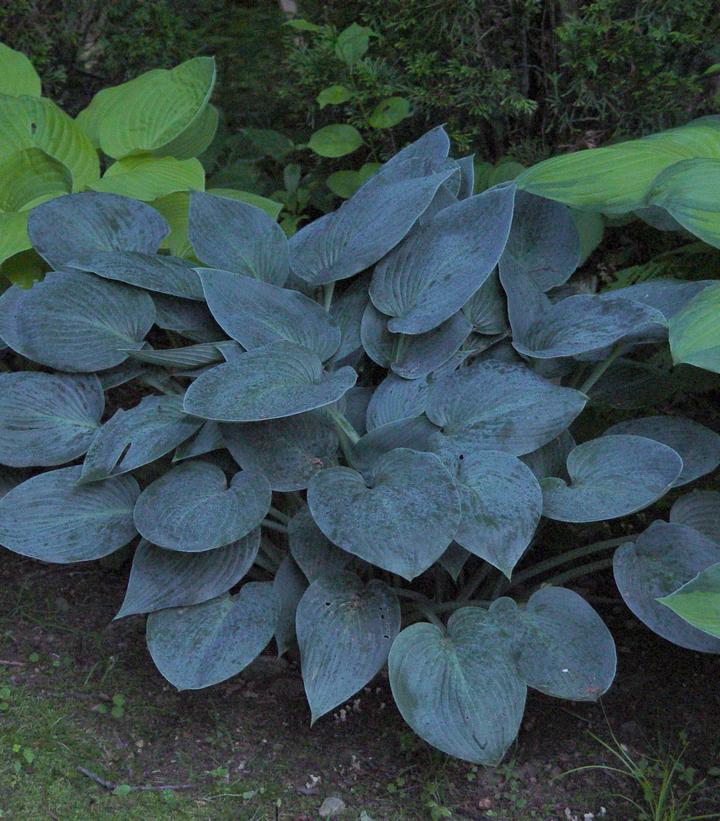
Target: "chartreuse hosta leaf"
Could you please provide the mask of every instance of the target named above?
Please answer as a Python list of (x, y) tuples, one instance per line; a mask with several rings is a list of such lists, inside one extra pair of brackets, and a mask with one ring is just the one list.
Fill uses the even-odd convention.
[(81, 479), (83, 483), (96, 481), (131, 471), (162, 457), (191, 436), (201, 427), (202, 420), (189, 416), (182, 411), (182, 396), (149, 396), (142, 399), (138, 405), (127, 411), (120, 409), (100, 429), (90, 445), (84, 460)]
[(543, 504), (541, 488), (531, 470), (517, 458), (507, 453), (495, 451), (472, 451), (459, 457), (452, 455), (444, 461), (455, 477), (461, 500), (462, 514), (459, 526), (454, 538), (463, 547), (494, 565), (509, 577), (515, 565), (531, 541), (539, 522)]
[(507, 240), (513, 213), (514, 187), (507, 184), (446, 207), (431, 220), (413, 233), (381, 261), (376, 268), (370, 286), (370, 296), (376, 308), (390, 317), (387, 329), (393, 333), (418, 334), (432, 330), (457, 312), (487, 279), (500, 258)]
[(676, 315), (671, 319), (669, 334), (672, 356), (675, 364), (688, 364), (720, 374), (720, 309), (720, 284), (715, 284), (701, 291)]
[(0, 501), (0, 545), (22, 555), (52, 563), (71, 563), (101, 558), (124, 546), (136, 536), (137, 531), (133, 522), (133, 508), (140, 492), (136, 481), (130, 477), (120, 477), (83, 487), (76, 485), (82, 469), (78, 466), (54, 470), (32, 477), (8, 492)]
[(279, 225), (260, 208), (221, 196), (196, 192), (190, 197), (189, 236), (196, 256), (206, 264), (219, 269), (234, 271), (279, 286), (284, 285), (289, 274), (288, 245), (285, 235)]
[(266, 476), (274, 490), (283, 492), (306, 489), (313, 476), (321, 470), (336, 465), (339, 445), (337, 432), (331, 421), (323, 411), (317, 410), (280, 419), (239, 424), (222, 424), (221, 429), (225, 444), (235, 460), (245, 469), (257, 470)]
[(297, 276), (313, 285), (321, 285), (350, 277), (373, 265), (397, 245), (407, 234), (421, 215), (428, 207), (441, 185), (458, 171), (456, 163), (446, 160), (440, 161), (419, 158), (407, 160), (382, 168), (336, 211), (318, 219), (298, 231), (290, 240), (290, 257), (292, 269)]
[(677, 499), (670, 511), (670, 522), (689, 526), (720, 545), (720, 493), (713, 491), (695, 491)]
[(528, 453), (542, 446), (567, 428), (584, 407), (587, 398), (579, 391), (558, 386), (540, 377), (525, 366), (492, 361), (486, 361), (471, 365), (432, 382), (426, 410), (428, 418), (442, 429), (436, 436), (438, 447), (461, 455), (476, 450), (500, 450), (516, 455)]
[(45, 152), (37, 148), (27, 148), (0, 158), (0, 212), (10, 212), (25, 211), (49, 199), (70, 193), (72, 189), (72, 175), (68, 168)]
[(202, 164), (195, 158), (180, 160), (170, 157), (156, 157), (152, 155), (127, 156), (109, 166), (102, 178), (89, 186), (92, 190), (116, 194), (148, 202), (164, 197), (179, 191), (203, 190), (205, 186), (205, 174)]
[(20, 212), (16, 213), (0, 213), (0, 264), (11, 257), (31, 248), (31, 243), (27, 233), (28, 212)]
[(668, 607), (692, 626), (720, 640), (720, 561), (701, 571), (691, 580), (669, 595), (659, 599), (660, 603)]
[(567, 456), (567, 469), (570, 479), (569, 484), (562, 479), (553, 477), (543, 479), (541, 483), (543, 494), (543, 515), (552, 519), (569, 522), (583, 522), (602, 521), (627, 515), (647, 507), (666, 493), (677, 481), (683, 469), (683, 460), (675, 450), (661, 442), (638, 435), (618, 434), (591, 440), (575, 447)]
[(427, 742), (446, 753), (479, 764), (498, 764), (517, 734), (524, 709), (527, 686), (572, 700), (595, 700), (608, 689), (614, 676), (616, 659), (613, 638), (596, 613), (575, 592), (557, 588), (545, 588), (534, 595), (523, 612), (508, 598), (497, 599), (488, 611), (475, 607), (461, 608), (450, 617), (445, 631), (428, 623), (414, 624), (402, 631), (394, 643), (389, 656), (390, 682), (394, 698), (406, 722)]
[[(460, 522), (461, 509), (459, 496), (452, 477), (437, 456), (402, 448), (393, 450), (376, 461), (371, 470), (365, 476), (353, 469), (345, 467), (330, 468), (317, 474), (311, 481), (308, 490), (308, 503), (314, 520), (325, 535), (341, 548), (406, 579), (413, 579), (429, 567), (439, 558), (452, 540)], [(387, 510), (395, 511), (394, 516), (388, 516)]]
[(0, 94), (15, 96), (27, 95), (32, 96), (41, 96), (41, 81), (30, 60), (22, 53), (11, 48), (3, 43), (0, 43)]
[(241, 471), (235, 475), (229, 485), (222, 470), (206, 461), (183, 462), (149, 485), (140, 495), (134, 513), (135, 523), (140, 534), (153, 544), (172, 550), (191, 552), (201, 552), (224, 546), (240, 539), (259, 525), (270, 507), (271, 491), (267, 479), (260, 474), (248, 471)]
[(0, 297), (0, 335), (9, 347), (30, 360), (62, 371), (89, 372), (112, 367), (128, 359), (127, 349), (140, 349), (155, 319), (155, 309), (151, 298), (144, 292), (80, 272), (51, 272), (29, 291), (13, 286)]
[(123, 84), (100, 91), (77, 119), (78, 125), (85, 130), (96, 146), (109, 156), (117, 159), (144, 152), (183, 159), (200, 154), (206, 145), (197, 144), (196, 140), (182, 140), (184, 133), (191, 129), (204, 133), (207, 145), (212, 139), (214, 131), (210, 131), (206, 111), (215, 80), (215, 61), (208, 57), (195, 57), (170, 70), (156, 69), (147, 72)]
[(248, 582), (234, 595), (226, 594), (194, 606), (166, 609), (150, 614), (147, 625), (147, 645), (154, 662), (163, 676), (179, 690), (204, 688), (223, 681), (237, 674), (259, 655), (274, 635), (277, 616), (277, 603), (271, 582)]
[(673, 485), (681, 486), (715, 470), (720, 464), (720, 435), (706, 427), (683, 417), (653, 416), (619, 422), (608, 429), (604, 434), (630, 434), (653, 439), (669, 446), (679, 454), (683, 462), (683, 470)]
[(282, 340), (294, 343), (313, 352), (323, 361), (329, 359), (339, 348), (341, 337), (341, 331), (321, 305), (297, 291), (276, 286), (241, 274), (215, 269), (198, 269), (208, 306), (221, 327), (247, 350), (257, 348)]
[(95, 375), (81, 376), (30, 372), (0, 373), (0, 464), (16, 467), (52, 466), (70, 462), (85, 453), (98, 429), (105, 403), (102, 387)]
[(347, 700), (365, 686), (384, 666), (391, 646), (400, 629), (401, 616), (398, 599), (381, 580), (372, 580), (366, 586), (355, 573), (342, 572), (317, 578), (304, 593), (297, 607), (296, 630), (300, 648), (303, 680), (312, 716), (313, 722)]
[(334, 576), (345, 570), (353, 558), (351, 554), (344, 551), (332, 543), (318, 527), (313, 518), (308, 507), (304, 506), (291, 520), (288, 526), (288, 539), (291, 555), (307, 579), (312, 582), (323, 576)]
[(168, 231), (167, 224), (157, 211), (143, 203), (113, 194), (87, 192), (80, 195), (70, 195), (53, 200), (35, 208), (29, 218), (28, 231), (34, 248), (53, 268), (60, 269), (68, 263), (102, 251), (128, 251), (154, 255)]
[(74, 121), (50, 100), (37, 96), (6, 96), (0, 94), (0, 159), (26, 149), (39, 149), (68, 169), (72, 178), (72, 191), (78, 191), (98, 179), (100, 172), (98, 155), (92, 144)]
[(519, 272), (530, 279), (543, 292), (565, 283), (578, 266), (580, 249), (579, 237), (569, 210), (561, 204), (520, 191), (516, 196), (511, 230), (500, 264), (501, 268)]
[(424, 377), (441, 366), (456, 353), (471, 333), (472, 327), (462, 312), (458, 312), (430, 332), (414, 335), (393, 334), (388, 331), (388, 318), (379, 312), (370, 302), (364, 311), (361, 324), (361, 339), (365, 351), (372, 360), (383, 367), (391, 368), (393, 372), (406, 379), (418, 379)]
[(241, 539), (219, 548), (199, 553), (188, 553), (160, 548), (142, 539), (135, 552), (126, 594), (121, 608), (115, 619), (135, 614), (152, 612), (163, 609), (198, 604), (225, 593), (242, 579), (253, 564), (260, 545), (260, 529), (256, 528)]
[(217, 366), (196, 379), (186, 392), (184, 404), (186, 412), (203, 418), (233, 422), (263, 421), (291, 416), (332, 404), (341, 398), (355, 383), (357, 376), (353, 368), (345, 367), (331, 373), (323, 370), (321, 360), (313, 353), (292, 343), (282, 342), (241, 354), (230, 362)]
[(625, 602), (635, 615), (654, 632), (680, 646), (702, 652), (720, 653), (720, 638), (710, 636), (688, 623), (658, 600), (673, 593), (701, 572), (720, 561), (720, 546), (688, 525), (656, 521), (633, 542), (621, 546), (614, 554), (614, 572), (617, 586)]

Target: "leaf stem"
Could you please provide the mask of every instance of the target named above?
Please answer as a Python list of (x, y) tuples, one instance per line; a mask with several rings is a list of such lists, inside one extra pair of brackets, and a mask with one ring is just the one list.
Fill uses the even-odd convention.
[(433, 608), (427, 606), (417, 601), (414, 605), (417, 610), (430, 622), (437, 627), (444, 633), (446, 629), (445, 625), (438, 615), (434, 612)]
[(323, 305), (326, 312), (329, 312), (331, 307), (334, 291), (335, 286), (335, 282), (331, 282), (323, 286)]
[(267, 528), (284, 534), (287, 533), (287, 527), (272, 520), (267, 518), (262, 520), (262, 526)]
[(596, 542), (566, 552), (560, 555), (552, 557), (533, 566), (513, 576), (510, 587), (515, 587), (549, 570), (553, 569), (573, 560), (594, 554), (618, 546), (634, 539), (636, 534), (630, 534), (627, 536), (609, 539)]
[(291, 517), (287, 515), (287, 514), (271, 505), (269, 509), (269, 513), (270, 513), (283, 524), (286, 525), (290, 522)]
[(619, 356), (622, 350), (622, 346), (618, 344), (611, 351), (607, 358), (596, 364), (588, 376), (578, 390), (587, 395), (589, 391), (597, 382)]
[(347, 437), (351, 444), (357, 444), (361, 437), (347, 418), (335, 407), (329, 406), (326, 410), (338, 430)]
[(612, 568), (613, 564), (612, 558), (608, 559), (603, 559), (574, 568), (550, 578), (546, 583), (548, 585), (560, 586), (571, 580), (592, 574), (596, 571), (608, 569)]
[(492, 569), (492, 565), (486, 561), (481, 565), (470, 578), (460, 592), (458, 597), (458, 601), (466, 601), (470, 599), (490, 573)]

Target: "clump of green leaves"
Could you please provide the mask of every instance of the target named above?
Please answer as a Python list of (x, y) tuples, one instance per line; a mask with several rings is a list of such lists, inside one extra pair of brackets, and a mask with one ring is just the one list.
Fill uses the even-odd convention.
[[(312, 722), (328, 714), (367, 685), (386, 664), (397, 708), (416, 733), (442, 751), (476, 763), (497, 764), (518, 732), (529, 687), (560, 698), (594, 701), (611, 686), (616, 660), (613, 638), (592, 606), (562, 583), (610, 565), (605, 558), (547, 577), (566, 563), (620, 546), (613, 561), (620, 592), (634, 612), (657, 632), (688, 648), (718, 653), (720, 641), (685, 623), (657, 600), (720, 559), (713, 502), (692, 493), (675, 502), (668, 522), (655, 522), (643, 533), (584, 546), (533, 564), (544, 544), (543, 520), (576, 525), (622, 518), (718, 468), (720, 436), (687, 418), (654, 416), (623, 421), (577, 445), (570, 430), (585, 408), (638, 390), (626, 375), (641, 370), (652, 407), (656, 375), (642, 357), (646, 346), (666, 343), (668, 320), (709, 283), (660, 280), (603, 294), (576, 293), (570, 281), (581, 257), (580, 237), (568, 207), (501, 183), (475, 195), (472, 158), (450, 159), (447, 133), (437, 127), (390, 159), (339, 208), (288, 236), (258, 207), (203, 192), (191, 194), (187, 233), (196, 262), (160, 252), (170, 226), (151, 205), (106, 192), (75, 193), (41, 204), (28, 217), (32, 246), (52, 270), (29, 291), (12, 286), (0, 299), (0, 334), (11, 369), (0, 377), (0, 544), (22, 555), (60, 564), (95, 560), (137, 540), (127, 592), (117, 617), (147, 613), (147, 647), (160, 672), (179, 689), (199, 689), (228, 679), (249, 665), (274, 638), (280, 654), (298, 642)], [(129, 408), (112, 391), (133, 381), (142, 390)], [(121, 408), (105, 414), (106, 392)]]

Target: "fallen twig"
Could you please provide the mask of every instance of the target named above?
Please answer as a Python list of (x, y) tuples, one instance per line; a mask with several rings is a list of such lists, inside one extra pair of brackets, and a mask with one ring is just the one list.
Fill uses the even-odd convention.
[[(128, 788), (129, 792), (139, 792), (148, 791), (152, 792), (173, 791), (181, 791), (198, 789), (198, 785), (194, 784), (176, 784), (174, 785), (140, 785), (136, 786), (128, 785), (121, 785)], [(110, 791), (116, 790), (119, 785), (101, 777), (89, 770), (83, 767), (78, 767), (77, 771), (104, 788)]]
[(25, 666), (25, 662), (6, 660), (0, 659), (0, 665), (11, 666), (15, 666), (20, 667)]

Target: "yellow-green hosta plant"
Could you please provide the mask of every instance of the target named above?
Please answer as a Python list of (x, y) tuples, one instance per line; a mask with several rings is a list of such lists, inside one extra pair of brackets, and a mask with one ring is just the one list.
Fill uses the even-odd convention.
[[(35, 250), (53, 270), (31, 290), (11, 287), (0, 298), (0, 337), (7, 348), (0, 385), (0, 545), (21, 555), (59, 564), (94, 560), (132, 544), (134, 550), (127, 591), (117, 617), (147, 614), (147, 649), (163, 676), (180, 690), (205, 688), (238, 674), (274, 640), (279, 654), (298, 644), (312, 721), (328, 714), (367, 685), (387, 663), (394, 699), (404, 719), (423, 739), (446, 753), (485, 765), (499, 762), (520, 729), (528, 688), (571, 700), (595, 700), (611, 686), (617, 662), (613, 638), (594, 607), (564, 583), (610, 567), (613, 547), (620, 593), (642, 620), (687, 647), (719, 653), (720, 641), (688, 626), (656, 600), (720, 559), (720, 545), (674, 505), (670, 523), (656, 523), (643, 534), (589, 543), (586, 524), (624, 518), (715, 469), (720, 461), (720, 435), (679, 416), (640, 416), (577, 443), (575, 422), (588, 405), (608, 405), (660, 386), (641, 353), (649, 346), (666, 344), (668, 319), (706, 284), (664, 281), (605, 294), (574, 293), (570, 280), (580, 259), (580, 238), (567, 208), (503, 182), (474, 195), (472, 162), (450, 160), (448, 135), (438, 127), (390, 159), (338, 209), (303, 227), (290, 239), (262, 209), (203, 192), (191, 193), (188, 234), (196, 263), (160, 253), (170, 226), (146, 203), (105, 192), (74, 193), (43, 203), (29, 214), (29, 235)], [(555, 541), (563, 522), (573, 545), (563, 553)], [(132, 380), (144, 390), (113, 395), (114, 388)]]
[[(28, 58), (0, 43), (0, 271), (14, 281), (28, 285), (46, 269), (39, 257), (32, 253), (27, 228), (29, 214), (38, 205), (59, 196), (88, 190), (115, 193), (153, 204), (164, 214), (173, 229), (165, 243), (177, 256), (192, 252), (187, 239), (188, 192), (205, 190), (205, 172), (198, 158), (213, 140), (219, 113), (209, 102), (216, 78), (213, 58), (197, 57), (170, 70), (154, 69), (124, 84), (100, 91), (75, 120), (41, 94), (41, 81)], [(244, 192), (228, 191), (224, 195), (253, 202), (277, 213), (280, 206)]]

